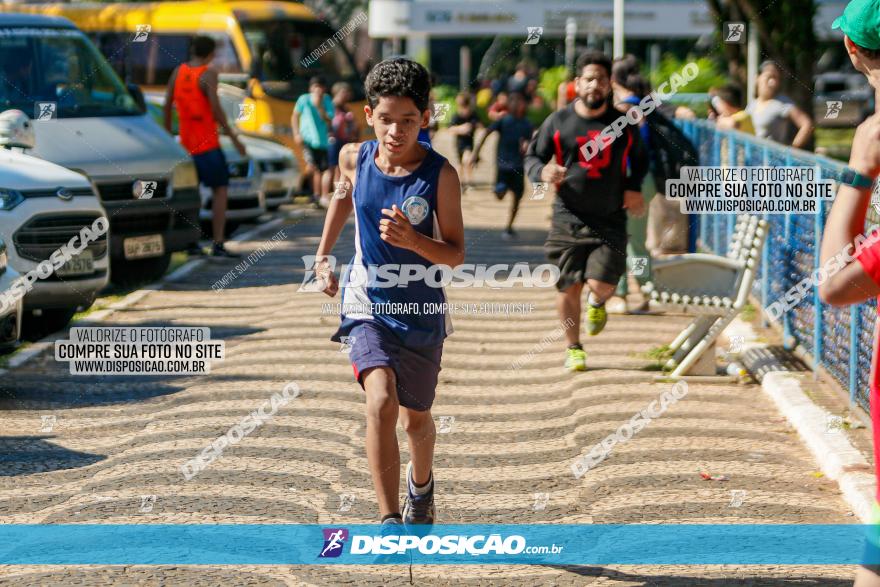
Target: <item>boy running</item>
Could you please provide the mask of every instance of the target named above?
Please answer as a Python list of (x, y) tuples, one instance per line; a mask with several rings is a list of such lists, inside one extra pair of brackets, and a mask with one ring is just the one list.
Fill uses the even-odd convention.
[[(420, 129), (429, 126), (430, 76), (424, 67), (406, 58), (389, 58), (373, 67), (365, 82), (367, 97), (366, 120), (376, 133), (377, 140), (346, 145), (340, 154), (341, 179), (351, 185), (351, 196), (332, 200), (325, 221), (322, 238), (318, 248), (316, 273), (325, 283), (324, 292), (334, 297), (339, 285), (327, 260), (353, 208), (355, 215), (355, 255), (351, 265), (353, 271), (380, 268), (384, 284), (389, 282), (384, 272), (391, 266), (401, 267), (393, 276), (406, 274), (404, 265), (429, 268), (436, 264), (456, 266), (464, 260), (464, 239), (458, 175), (444, 157), (416, 140)], [(430, 410), (434, 400), (444, 339), (452, 330), (447, 313), (426, 313), (422, 308), (447, 301), (442, 288), (429, 286), (424, 280), (409, 280), (405, 287), (377, 287), (375, 282), (348, 285), (343, 275), (343, 309), (341, 326), (331, 339), (338, 341), (347, 337), (354, 374), (366, 394), (366, 451), (383, 524), (432, 524), (435, 518), (432, 465), (436, 431)], [(406, 470), (407, 494), (402, 517), (399, 506), (400, 457), (396, 433), (398, 416), (407, 433), (411, 458)], [(420, 309), (396, 312), (393, 307), (410, 306), (415, 303)]]
[[(220, 145), (217, 127), (220, 126), (242, 156), (246, 156), (246, 151), (237, 134), (229, 124), (218, 98), (218, 72), (210, 66), (216, 52), (216, 42), (208, 36), (195, 36), (191, 44), (191, 60), (177, 67), (172, 73), (167, 87), (163, 111), (165, 129), (172, 132), (172, 108), (176, 108), (178, 114), (180, 142), (191, 155), (196, 167), (200, 183), (211, 189), (213, 257), (239, 257), (224, 247), (229, 178), (227, 163)], [(194, 244), (190, 249), (191, 254), (201, 254), (200, 246)]]
[(507, 226), (501, 236), (503, 240), (510, 240), (516, 237), (513, 226), (525, 188), (524, 155), (534, 131), (532, 124), (525, 118), (526, 100), (522, 94), (514, 92), (509, 95), (509, 112), (489, 125), (474, 150), (473, 158), (475, 162), (479, 160), (479, 153), (487, 137), (493, 132), (498, 131), (499, 135), (496, 158), (496, 181), (494, 192), (497, 199), (501, 201), (508, 191), (512, 192), (512, 199)]
[(329, 177), (325, 182), (323, 178), (329, 167), (329, 131), (335, 111), (333, 101), (326, 91), (326, 84), (320, 76), (310, 78), (309, 93), (302, 95), (297, 99), (292, 116), (292, 130), (294, 142), (303, 148), (303, 156), (307, 164), (306, 175), (312, 177), (313, 205), (326, 208), (328, 204)]
[[(549, 259), (560, 268), (557, 299), (557, 311), (562, 322), (580, 324), (581, 294), (585, 281), (589, 287), (587, 318), (587, 331), (591, 336), (601, 333), (607, 319), (605, 301), (612, 296), (620, 277), (626, 271), (627, 213), (644, 214), (644, 202), (640, 188), (649, 163), (637, 127), (625, 125), (620, 136), (588, 160), (582, 148), (589, 140), (597, 140), (601, 131), (623, 115), (610, 105), (611, 60), (601, 52), (589, 51), (582, 54), (577, 61), (576, 91), (579, 99), (549, 116), (530, 145), (526, 157), (526, 169), (532, 182), (554, 183), (558, 187), (553, 206), (552, 225), (544, 247)], [(571, 371), (586, 371), (586, 356), (579, 341), (579, 328), (566, 329), (568, 348), (565, 368)]]

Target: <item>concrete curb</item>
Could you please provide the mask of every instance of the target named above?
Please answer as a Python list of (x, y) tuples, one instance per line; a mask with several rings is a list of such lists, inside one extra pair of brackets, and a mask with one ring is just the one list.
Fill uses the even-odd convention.
[[(850, 442), (845, 433), (839, 430), (829, 431), (828, 424), (831, 413), (814, 403), (802, 389), (801, 379), (811, 375), (780, 371), (765, 374), (761, 382), (762, 391), (771, 399), (782, 414), (795, 429), (814, 457), (822, 473), (830, 479), (837, 481), (844, 498), (856, 516), (864, 523), (870, 522), (875, 500), (875, 478), (872, 466), (857, 448)], [(727, 333), (744, 336), (745, 340), (756, 340), (757, 336), (751, 325), (736, 318)], [(767, 348), (766, 344), (751, 342), (744, 345), (744, 350), (756, 348)]]
[[(86, 326), (102, 322), (116, 311), (124, 309), (133, 305), (151, 293), (162, 289), (165, 284), (173, 283), (182, 279), (206, 262), (206, 258), (197, 258), (186, 262), (170, 274), (153, 283), (131, 292), (122, 299), (104, 309), (91, 314), (86, 318), (69, 326)], [(34, 343), (27, 348), (16, 354), (9, 360), (5, 369), (0, 369), (0, 375), (4, 374), (10, 369), (16, 368), (26, 363), (46, 350), (54, 347), (54, 343), (58, 338), (57, 333), (53, 333)], [(304, 210), (294, 210), (290, 214), (271, 220), (229, 240), (236, 242), (246, 241), (263, 232), (282, 225), (286, 219), (305, 217), (308, 213)]]

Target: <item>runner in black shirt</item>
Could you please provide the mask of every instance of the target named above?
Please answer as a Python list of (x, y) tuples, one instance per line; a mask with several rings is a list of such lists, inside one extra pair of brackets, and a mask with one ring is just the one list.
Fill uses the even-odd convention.
[[(639, 188), (649, 164), (637, 126), (625, 125), (620, 136), (589, 159), (582, 148), (589, 140), (597, 140), (603, 129), (623, 115), (610, 105), (610, 59), (600, 52), (588, 51), (578, 58), (575, 86), (578, 98), (569, 106), (550, 115), (530, 144), (525, 161), (526, 170), (532, 182), (554, 183), (558, 190), (554, 203), (552, 226), (544, 247), (548, 258), (557, 264), (561, 272), (557, 307), (561, 320), (566, 323), (570, 319), (579, 325), (581, 304), (580, 295), (585, 281), (589, 287), (587, 332), (594, 336), (603, 330), (607, 318), (604, 302), (613, 295), (618, 280), (626, 270), (627, 212), (639, 215), (644, 213), (644, 202)], [(565, 366), (569, 371), (586, 370), (586, 355), (579, 343), (579, 326), (565, 329), (569, 347)]]

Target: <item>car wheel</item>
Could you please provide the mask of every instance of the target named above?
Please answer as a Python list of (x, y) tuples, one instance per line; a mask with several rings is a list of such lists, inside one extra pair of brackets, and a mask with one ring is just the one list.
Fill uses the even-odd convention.
[(153, 282), (162, 277), (168, 269), (171, 259), (171, 254), (167, 253), (161, 256), (147, 259), (129, 260), (111, 258), (111, 282), (122, 287), (128, 287)]
[(21, 339), (28, 341), (36, 341), (45, 337), (66, 327), (76, 312), (77, 308), (63, 308), (59, 309), (43, 309), (38, 316), (32, 311), (25, 311), (22, 320), (22, 326)]

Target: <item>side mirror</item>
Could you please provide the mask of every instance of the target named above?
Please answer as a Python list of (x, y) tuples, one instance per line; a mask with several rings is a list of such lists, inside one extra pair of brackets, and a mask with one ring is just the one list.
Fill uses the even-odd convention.
[(134, 100), (139, 109), (144, 113), (148, 112), (144, 94), (140, 87), (136, 84), (132, 83), (127, 83), (126, 86), (127, 90)]

